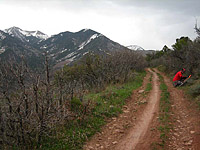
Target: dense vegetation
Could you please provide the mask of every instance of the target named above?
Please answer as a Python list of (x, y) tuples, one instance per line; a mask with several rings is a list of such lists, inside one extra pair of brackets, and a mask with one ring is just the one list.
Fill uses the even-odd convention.
[[(53, 72), (49, 66), (48, 56), (45, 57), (44, 70), (38, 72), (30, 70), (25, 61), (21, 61), (20, 63), (13, 62), (1, 64), (0, 75), (0, 147), (6, 149), (25, 149), (50, 148), (55, 149), (72, 148), (79, 149), (87, 138), (94, 134), (104, 122), (104, 118), (114, 116), (119, 113), (124, 101), (131, 93), (133, 89), (141, 85), (142, 81), (142, 77), (138, 72), (142, 71), (146, 65), (143, 57), (131, 51), (124, 51), (120, 52), (116, 52), (106, 56), (100, 56), (89, 54), (76, 64), (70, 66), (66, 66), (57, 72)], [(120, 85), (125, 83), (129, 83), (121, 87)], [(102, 92), (92, 95), (89, 93), (95, 93), (98, 92)]]
[(198, 37), (193, 41), (191, 40), (187, 37), (182, 37), (178, 39), (176, 39), (176, 43), (172, 45), (172, 49), (170, 49), (166, 46), (164, 46), (162, 50), (152, 54), (148, 54), (146, 58), (150, 65), (155, 67), (158, 66), (171, 77), (172, 77), (179, 71), (183, 68), (187, 69), (186, 70), (185, 76), (189, 76), (191, 73), (192, 77), (188, 82), (188, 86), (186, 86), (186, 88), (188, 92), (199, 104), (200, 106), (200, 68), (200, 29), (199, 29), (196, 24), (195, 29), (195, 30), (198, 35)]

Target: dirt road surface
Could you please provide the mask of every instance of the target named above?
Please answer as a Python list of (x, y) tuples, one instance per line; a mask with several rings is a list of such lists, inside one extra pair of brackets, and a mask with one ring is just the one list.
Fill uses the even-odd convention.
[(128, 134), (124, 136), (121, 140), (119, 144), (118, 143), (114, 149), (119, 150), (131, 150), (135, 149), (138, 143), (145, 143), (146, 140), (145, 135), (154, 116), (154, 114), (158, 114), (159, 106), (158, 108), (160, 95), (158, 80), (158, 77), (156, 73), (149, 70), (153, 75), (152, 89), (149, 95), (146, 107), (145, 108), (141, 114), (134, 127), (131, 128)]
[[(159, 71), (154, 72), (149, 69), (147, 71), (147, 75), (144, 79), (143, 86), (139, 89), (133, 92), (132, 97), (128, 100), (126, 104), (123, 108), (123, 113), (118, 116), (108, 120), (108, 123), (103, 127), (100, 132), (95, 135), (88, 141), (84, 147), (84, 150), (148, 150), (155, 149), (154, 144), (158, 144), (160, 141), (160, 134), (158, 130), (159, 123), (158, 119), (159, 113), (159, 99), (160, 101), (159, 79), (156, 73)], [(195, 104), (188, 101), (185, 97), (183, 91), (180, 90), (173, 87), (171, 81), (165, 75), (161, 73), (163, 75), (165, 83), (167, 84), (171, 99), (172, 105), (171, 115), (172, 121), (172, 128), (169, 134), (169, 138), (166, 142), (164, 149), (168, 150), (200, 150), (200, 116)], [(152, 77), (152, 90), (149, 92), (145, 91), (146, 86), (150, 81), (151, 75)], [(160, 149), (163, 149), (161, 146)]]
[(171, 99), (172, 105), (171, 103), (172, 108), (172, 112), (171, 116), (173, 125), (173, 129), (171, 131), (169, 136), (169, 140), (166, 144), (166, 149), (173, 150), (200, 150), (200, 114), (198, 109), (195, 103), (191, 100), (189, 101), (183, 91), (177, 88), (174, 88), (172, 84), (171, 80), (162, 73), (161, 73), (167, 86), (168, 86), (168, 90), (170, 93)]

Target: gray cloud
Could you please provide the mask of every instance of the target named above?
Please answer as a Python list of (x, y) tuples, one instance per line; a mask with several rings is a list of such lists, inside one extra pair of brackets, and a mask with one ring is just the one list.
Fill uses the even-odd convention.
[[(49, 34), (69, 30), (78, 30), (87, 27), (101, 32), (110, 38), (124, 45), (137, 44), (147, 49), (161, 49), (166, 44), (170, 47), (175, 41), (175, 39), (181, 36), (188, 36), (194, 39), (196, 35), (194, 32), (195, 18), (200, 19), (200, 0), (0, 0), (0, 9), (2, 5), (12, 6), (6, 15), (15, 19), (4, 22), (0, 24), (0, 30), (7, 25), (22, 25), (28, 30), (31, 27), (37, 28)], [(23, 9), (27, 12), (22, 12), (19, 9)], [(4, 13), (0, 10), (0, 14)], [(19, 14), (15, 11), (19, 10)], [(38, 18), (38, 22), (34, 21)], [(43, 25), (48, 23), (48, 26)], [(31, 18), (27, 18), (28, 15)]]
[(111, 0), (113, 3), (117, 3), (122, 6), (129, 6), (144, 7), (148, 8), (159, 9), (169, 11), (176, 11), (186, 13), (192, 15), (196, 15), (198, 13), (199, 15), (200, 11), (199, 12), (200, 1), (198, 0)]
[(29, 6), (31, 7), (40, 5), (44, 6), (45, 5), (50, 6), (56, 4), (60, 6), (60, 7), (67, 8), (71, 7), (74, 9), (86, 9), (98, 6), (103, 8), (107, 5), (116, 4), (120, 6), (121, 7), (132, 7), (130, 6), (138, 7), (149, 8), (176, 12), (180, 12), (192, 15), (195, 15), (200, 13), (199, 8), (200, 4), (200, 0), (1, 0), (1, 2), (6, 3), (13, 5), (24, 5)]

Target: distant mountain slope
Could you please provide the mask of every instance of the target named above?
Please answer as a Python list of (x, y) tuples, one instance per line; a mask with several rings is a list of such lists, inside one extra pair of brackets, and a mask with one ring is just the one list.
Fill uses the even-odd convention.
[(129, 46), (126, 47), (132, 50), (144, 50), (141, 46), (135, 45), (131, 45)]
[(135, 45), (131, 45), (126, 47), (128, 48), (135, 51), (137, 53), (145, 57), (147, 54), (151, 54), (155, 52), (155, 50), (146, 50), (141, 47), (142, 46)]
[(65, 62), (69, 63), (74, 61), (80, 58), (89, 52), (97, 54), (107, 54), (112, 51), (122, 50), (127, 49), (127, 48), (109, 39), (100, 33), (97, 32), (90, 29), (84, 29), (76, 33), (70, 32), (63, 32), (58, 34), (51, 37), (46, 40), (40, 42), (38, 47), (42, 50), (48, 51), (48, 52), (56, 62), (57, 63), (63, 64), (63, 62)]
[(29, 45), (25, 44), (19, 39), (8, 34), (3, 31), (0, 30), (0, 60), (5, 61), (3, 62), (9, 61), (13, 61), (14, 58), (17, 62), (19, 60), (21, 56), (25, 56), (24, 57), (27, 61), (27, 62), (30, 66), (35, 67), (40, 66), (42, 54), (41, 54), (40, 50), (36, 49), (33, 47)]
[(19, 55), (24, 55), (28, 60), (30, 62), (37, 64), (41, 63), (41, 57), (43, 57), (43, 52), (47, 52), (50, 57), (52, 63), (57, 67), (61, 67), (65, 64), (68, 64), (79, 59), (88, 53), (92, 53), (97, 54), (106, 55), (113, 51), (119, 51), (127, 49), (127, 48), (111, 40), (102, 34), (97, 32), (90, 29), (84, 29), (77, 32), (71, 32), (67, 31), (52, 36), (48, 38), (46, 35), (39, 31), (26, 31), (16, 27), (13, 27), (0, 32), (0, 58), (5, 60), (9, 58), (10, 55), (16, 56)]
[(137, 53), (145, 57), (147, 54), (152, 54), (156, 52), (155, 50), (136, 50), (136, 54)]
[(48, 38), (48, 35), (45, 34), (39, 31), (29, 31), (23, 30), (17, 27), (12, 27), (8, 29), (3, 30), (10, 35), (19, 39), (23, 42), (27, 42), (31, 44), (34, 44), (40, 41), (40, 40), (44, 40)]

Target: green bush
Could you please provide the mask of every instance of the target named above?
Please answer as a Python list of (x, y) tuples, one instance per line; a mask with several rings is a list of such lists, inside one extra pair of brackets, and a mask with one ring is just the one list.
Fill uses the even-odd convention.
[(164, 72), (166, 71), (166, 66), (162, 65), (161, 65), (157, 67), (159, 71)]
[(82, 106), (82, 102), (80, 101), (81, 100), (75, 97), (71, 100), (71, 107), (72, 111), (77, 111), (77, 109), (78, 109)]
[(190, 88), (189, 93), (191, 95), (194, 97), (196, 97), (200, 95), (200, 82), (199, 82), (195, 84)]

